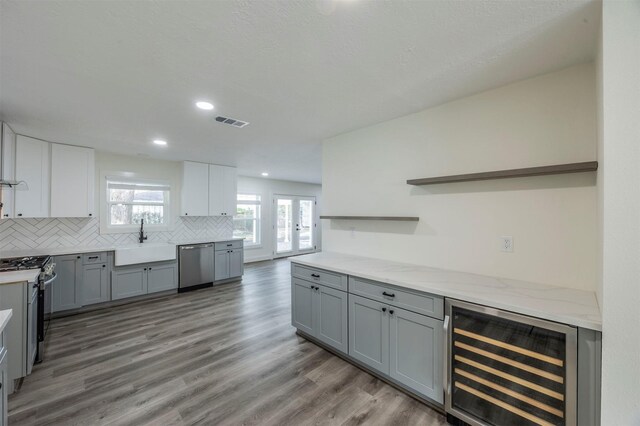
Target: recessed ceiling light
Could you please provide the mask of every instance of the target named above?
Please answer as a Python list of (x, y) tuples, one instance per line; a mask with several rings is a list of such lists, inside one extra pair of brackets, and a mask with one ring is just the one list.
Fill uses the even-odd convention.
[(167, 142), (163, 140), (157, 139), (153, 141), (154, 144), (162, 146), (166, 146), (167, 144)]
[(198, 101), (200, 102), (196, 102), (196, 106), (199, 108), (203, 110), (212, 110), (214, 109), (214, 105), (209, 102), (203, 101)]
[(265, 172), (262, 172), (261, 175), (265, 177), (269, 176), (269, 173)]

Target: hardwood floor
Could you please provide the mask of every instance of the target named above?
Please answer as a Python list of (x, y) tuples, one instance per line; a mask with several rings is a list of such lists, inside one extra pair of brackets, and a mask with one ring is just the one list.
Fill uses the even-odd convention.
[(9, 423), (13, 425), (82, 425), (105, 424), (130, 425), (187, 425), (196, 424), (237, 425), (366, 424), (445, 425), (443, 416), (365, 372), (298, 336), (290, 323), (290, 264), (288, 259), (247, 265), (242, 283), (232, 283), (184, 294), (167, 296), (54, 320), (48, 335), (45, 362), (38, 364), (9, 401)]

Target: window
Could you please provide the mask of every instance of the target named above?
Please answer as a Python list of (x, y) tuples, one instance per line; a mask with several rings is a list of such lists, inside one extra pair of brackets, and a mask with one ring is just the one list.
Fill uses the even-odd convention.
[(245, 247), (255, 246), (260, 245), (261, 199), (260, 195), (248, 194), (237, 194), (237, 210), (234, 219), (234, 227), (233, 236), (236, 238), (245, 238), (244, 243)]
[(107, 226), (112, 229), (120, 229), (137, 228), (144, 218), (144, 224), (150, 228), (166, 227), (169, 223), (170, 208), (169, 204), (170, 186), (164, 183), (151, 181), (131, 180), (121, 177), (107, 178), (107, 215), (108, 219)]

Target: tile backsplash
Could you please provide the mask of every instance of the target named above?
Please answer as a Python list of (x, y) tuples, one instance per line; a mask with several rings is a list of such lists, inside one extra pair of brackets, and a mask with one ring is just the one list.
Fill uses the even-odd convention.
[[(29, 218), (27, 219), (0, 219), (0, 250), (4, 251), (37, 248), (45, 248), (87, 246), (93, 247), (121, 245), (137, 243), (138, 233), (106, 234), (100, 234), (99, 218)], [(175, 219), (173, 230), (164, 232), (147, 232), (148, 240), (158, 242), (171, 240), (200, 239), (204, 237), (223, 238), (231, 238), (233, 231), (233, 217), (179, 217)]]

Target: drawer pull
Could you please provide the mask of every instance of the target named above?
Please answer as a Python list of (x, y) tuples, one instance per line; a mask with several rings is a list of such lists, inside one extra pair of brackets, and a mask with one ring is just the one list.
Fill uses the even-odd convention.
[(388, 292), (383, 291), (383, 296), (385, 296), (393, 298), (395, 297), (395, 294), (391, 293), (386, 293)]
[(98, 259), (99, 256), (89, 256), (88, 258), (89, 260), (94, 259)]
[(318, 278), (320, 278), (320, 275), (318, 274), (311, 274), (311, 277)]

